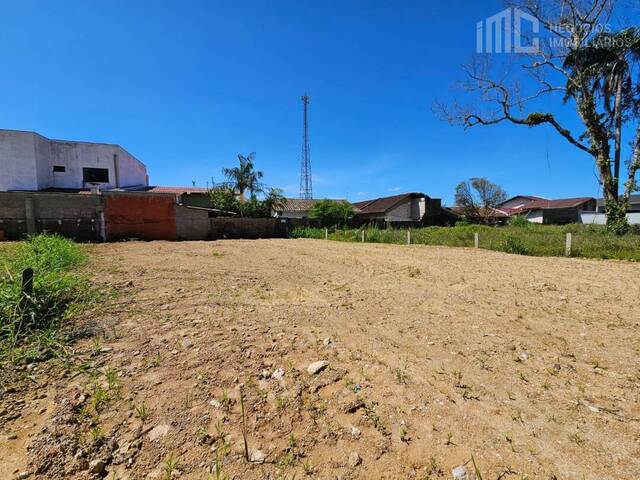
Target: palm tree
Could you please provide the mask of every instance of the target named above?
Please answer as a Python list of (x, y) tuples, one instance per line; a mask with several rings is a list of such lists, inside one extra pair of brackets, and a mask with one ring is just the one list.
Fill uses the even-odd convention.
[(260, 180), (263, 178), (263, 172), (254, 170), (254, 165), (255, 151), (245, 157), (241, 154), (238, 155), (239, 163), (239, 167), (227, 168), (223, 168), (223, 173), (228, 180), (232, 183), (233, 187), (240, 197), (240, 201), (244, 203), (245, 199), (245, 192), (249, 191), (252, 198), (258, 193), (262, 192), (262, 184)]

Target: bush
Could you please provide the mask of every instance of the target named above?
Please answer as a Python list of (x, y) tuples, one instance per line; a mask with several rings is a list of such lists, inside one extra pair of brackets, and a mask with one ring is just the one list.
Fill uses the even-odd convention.
[(509, 220), (509, 226), (518, 227), (527, 227), (531, 224), (530, 223), (524, 216), (520, 215), (512, 216)]
[[(3, 272), (0, 281), (0, 359), (9, 355), (13, 358), (20, 357), (30, 361), (40, 359), (53, 353), (52, 346), (59, 340), (58, 335), (61, 324), (88, 295), (90, 291), (88, 279), (76, 271), (87, 259), (78, 245), (59, 236), (42, 234), (31, 238), (27, 241), (17, 245), (5, 248), (0, 253), (0, 268)], [(22, 292), (22, 271), (27, 268), (34, 268), (33, 293), (26, 297)]]
[(502, 242), (500, 250), (508, 253), (524, 255), (530, 255), (531, 251), (527, 247), (522, 240), (512, 235), (507, 235)]
[(320, 221), (320, 224), (324, 226), (340, 225), (345, 223), (347, 219), (351, 218), (354, 212), (351, 204), (345, 201), (325, 199), (316, 202), (311, 209), (309, 213), (309, 218), (311, 219)]

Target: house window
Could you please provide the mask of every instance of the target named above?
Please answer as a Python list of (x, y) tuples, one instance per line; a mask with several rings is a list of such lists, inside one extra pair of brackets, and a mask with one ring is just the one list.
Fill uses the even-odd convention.
[(108, 169), (102, 168), (83, 168), (83, 183), (109, 183), (109, 173)]
[(53, 172), (59, 173), (63, 173), (66, 172), (66, 167), (64, 166), (58, 165), (54, 165), (53, 168)]

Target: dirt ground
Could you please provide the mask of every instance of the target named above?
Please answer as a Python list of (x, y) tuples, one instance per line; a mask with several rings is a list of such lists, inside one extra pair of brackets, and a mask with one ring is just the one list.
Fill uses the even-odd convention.
[[(138, 479), (169, 478), (303, 479), (430, 479), (453, 478), (453, 468), (463, 466), (469, 480), (475, 478), (472, 455), (483, 479), (640, 479), (640, 265), (622, 262), (527, 257), (480, 250), (439, 247), (355, 244), (309, 240), (120, 243), (90, 246), (96, 282), (112, 287), (117, 295), (82, 321), (98, 326), (98, 337), (76, 344), (74, 366), (40, 365), (25, 372), (30, 380), (6, 391), (0, 404), (0, 478)], [(249, 463), (244, 458), (241, 393), (245, 409)], [(308, 373), (310, 363), (329, 362), (319, 373)], [(216, 458), (221, 466), (216, 477)]]

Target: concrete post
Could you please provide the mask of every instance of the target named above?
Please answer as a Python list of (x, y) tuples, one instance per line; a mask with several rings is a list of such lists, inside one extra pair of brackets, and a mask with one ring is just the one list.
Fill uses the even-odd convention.
[(479, 235), (476, 231), (476, 233), (474, 233), (474, 246), (475, 248), (479, 248)]
[(361, 232), (361, 240), (364, 244), (365, 238), (365, 233), (363, 229)]
[(571, 256), (572, 242), (572, 234), (567, 232), (566, 236), (565, 247), (565, 256)]
[(328, 240), (328, 230), (329, 229), (325, 228), (325, 240)]
[(411, 231), (409, 228), (407, 231), (407, 245), (410, 245), (411, 243)]
[(34, 201), (33, 197), (30, 196), (25, 198), (25, 212), (27, 231), (27, 235), (36, 235), (36, 223)]
[(98, 213), (99, 236), (99, 237), (102, 242), (106, 242), (107, 241), (106, 234), (106, 226), (104, 210), (100, 208), (97, 213)]

